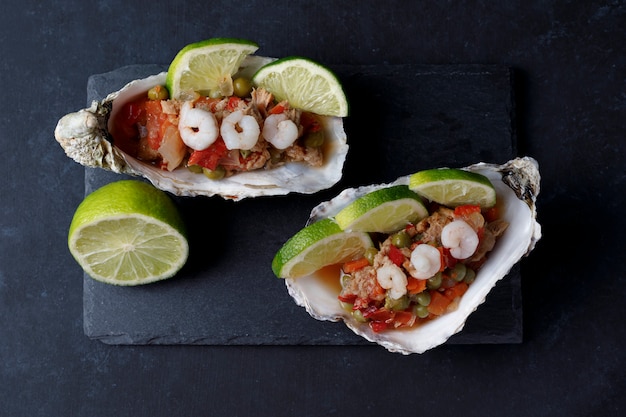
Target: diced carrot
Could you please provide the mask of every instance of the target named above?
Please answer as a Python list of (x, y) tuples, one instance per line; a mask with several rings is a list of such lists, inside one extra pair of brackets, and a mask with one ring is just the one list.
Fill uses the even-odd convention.
[(429, 306), (428, 304), (428, 309), (429, 313), (439, 316), (445, 313), (446, 310), (451, 301), (444, 295), (438, 291), (431, 291), (431, 300)]
[(444, 293), (445, 297), (452, 301), (456, 298), (461, 296), (466, 292), (468, 288), (468, 284), (464, 282), (460, 282), (458, 283), (452, 287), (446, 289)]
[(346, 273), (351, 273), (363, 268), (364, 267), (369, 265), (369, 262), (367, 258), (364, 257), (362, 258), (346, 262), (343, 266), (342, 270)]
[(417, 294), (421, 292), (426, 288), (426, 284), (427, 280), (420, 280), (413, 277), (409, 277), (408, 279), (407, 290), (410, 294)]

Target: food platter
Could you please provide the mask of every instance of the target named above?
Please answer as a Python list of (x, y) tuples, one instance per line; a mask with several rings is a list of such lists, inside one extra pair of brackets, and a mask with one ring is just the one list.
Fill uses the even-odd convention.
[[(508, 67), (472, 65), (331, 65), (342, 81), (351, 104), (350, 116), (344, 121), (350, 147), (342, 180), (333, 188), (311, 195), (290, 194), (285, 196), (257, 198), (236, 202), (213, 197), (174, 197), (189, 227), (191, 252), (188, 263), (178, 276), (167, 281), (134, 288), (109, 286), (83, 276), (84, 302), (84, 328), (86, 336), (111, 344), (298, 345), (359, 345), (368, 343), (340, 324), (315, 321), (291, 299), (282, 281), (273, 275), (270, 266), (274, 254), (287, 239), (303, 226), (315, 205), (336, 195), (342, 188), (389, 181), (421, 169), (444, 166), (463, 166), (482, 161), (503, 163), (516, 155), (516, 144), (512, 71)], [(452, 337), (447, 343), (518, 343), (522, 340), (521, 275), (518, 264), (492, 291), (483, 305), (471, 316), (462, 332)], [(160, 65), (136, 65), (89, 77), (87, 88), (87, 105), (130, 81), (163, 71), (167, 67)], [(85, 194), (103, 185), (127, 177), (100, 169), (85, 168)]]

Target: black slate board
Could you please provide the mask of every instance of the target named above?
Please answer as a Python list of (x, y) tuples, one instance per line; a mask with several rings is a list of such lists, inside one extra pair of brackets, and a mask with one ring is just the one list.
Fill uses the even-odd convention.
[[(444, 166), (465, 166), (479, 161), (503, 163), (516, 155), (512, 72), (508, 67), (486, 65), (387, 65), (361, 66), (341, 65), (332, 67), (342, 81), (351, 104), (351, 115), (344, 121), (350, 147), (342, 181), (331, 189), (309, 196), (294, 195), (246, 200), (236, 203), (218, 198), (174, 198), (189, 225), (191, 253), (188, 263), (176, 278), (149, 285), (129, 288), (106, 285), (84, 276), (84, 331), (87, 336), (111, 344), (283, 345), (356, 345), (369, 343), (356, 336), (342, 324), (314, 320), (291, 300), (282, 280), (273, 277), (270, 266), (274, 254), (287, 239), (303, 226), (313, 206), (332, 197), (345, 187), (385, 182), (421, 169)], [(521, 279), (518, 266), (494, 288), (483, 305), (469, 318), (463, 331), (449, 339), (449, 344), (518, 343), (522, 341)], [(122, 87), (126, 82), (165, 70), (165, 65), (138, 65), (92, 76), (88, 82), (88, 104)], [(85, 168), (85, 193), (124, 177), (104, 170)]]

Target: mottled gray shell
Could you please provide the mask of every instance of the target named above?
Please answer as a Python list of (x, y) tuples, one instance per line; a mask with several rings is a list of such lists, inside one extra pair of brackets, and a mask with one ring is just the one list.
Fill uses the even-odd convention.
[[(374, 333), (368, 325), (358, 322), (339, 305), (336, 293), (315, 274), (306, 277), (285, 280), (288, 291), (298, 305), (304, 307), (311, 316), (318, 320), (343, 321), (353, 331), (367, 340), (378, 344), (390, 351), (405, 354), (422, 353), (445, 342), (453, 335), (462, 330), (467, 319), (485, 300), (489, 292), (502, 278), (506, 276), (513, 266), (534, 249), (536, 243), (541, 237), (541, 227), (537, 221), (536, 201), (540, 188), (540, 176), (537, 163), (533, 158), (525, 157), (512, 160), (502, 165), (480, 163), (464, 168), (470, 171), (477, 172), (487, 176), (496, 188), (498, 199), (502, 205), (501, 215), (510, 224), (506, 231), (499, 239), (485, 264), (478, 272), (475, 280), (462, 298), (457, 309), (423, 325), (408, 330)], [(393, 185), (409, 183), (409, 176), (404, 176), (392, 183), (347, 189), (331, 200), (320, 204), (312, 210), (309, 222), (313, 222), (326, 217), (331, 217), (356, 198), (371, 191)]]
[[(323, 117), (323, 123), (329, 145), (324, 165), (318, 169), (301, 163), (290, 163), (274, 169), (239, 173), (221, 180), (210, 180), (203, 175), (194, 173), (183, 167), (178, 168), (171, 172), (163, 170), (132, 157), (116, 147), (112, 142), (108, 124), (113, 115), (125, 103), (141, 94), (146, 93), (152, 86), (165, 84), (166, 73), (164, 72), (143, 79), (132, 81), (119, 90), (110, 94), (101, 101), (94, 101), (90, 107), (64, 116), (59, 121), (55, 130), (55, 138), (69, 157), (83, 166), (101, 168), (115, 172), (146, 178), (158, 188), (182, 196), (209, 196), (218, 195), (226, 199), (239, 200), (251, 197), (281, 195), (292, 193), (311, 194), (331, 187), (341, 179), (345, 159), (348, 151), (347, 138), (344, 130), (342, 118), (332, 117)], [(275, 59), (248, 55), (241, 67), (240, 74), (251, 76), (261, 66)]]

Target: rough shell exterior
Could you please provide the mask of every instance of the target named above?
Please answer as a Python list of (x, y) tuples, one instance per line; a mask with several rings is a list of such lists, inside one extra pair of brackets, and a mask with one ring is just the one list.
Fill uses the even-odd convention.
[[(510, 224), (504, 235), (500, 237), (487, 261), (478, 272), (475, 280), (462, 298), (457, 309), (423, 325), (407, 330), (376, 333), (366, 324), (355, 321), (352, 316), (341, 308), (337, 300), (337, 294), (313, 274), (302, 278), (286, 280), (287, 289), (298, 305), (303, 306), (311, 316), (319, 320), (336, 321), (342, 320), (352, 331), (370, 341), (378, 344), (390, 351), (404, 354), (421, 353), (446, 342), (448, 338), (462, 330), (467, 319), (485, 300), (490, 291), (511, 269), (514, 265), (533, 250), (537, 241), (541, 238), (541, 228), (536, 219), (537, 214), (535, 204), (540, 189), (540, 176), (537, 163), (533, 158), (525, 157), (512, 160), (503, 165), (480, 163), (464, 168), (486, 175), (493, 183), (502, 206), (502, 216)], [(309, 222), (313, 222), (325, 217), (333, 216), (346, 205), (358, 197), (376, 189), (398, 184), (408, 184), (409, 175), (401, 178), (390, 184), (382, 184), (345, 190), (332, 200), (322, 203), (313, 209)]]
[[(221, 180), (211, 180), (200, 174), (193, 173), (181, 166), (170, 173), (136, 159), (117, 148), (112, 142), (108, 127), (109, 120), (124, 103), (146, 92), (153, 86), (165, 83), (166, 72), (142, 79), (133, 81), (118, 91), (111, 93), (101, 101), (94, 101), (90, 107), (67, 115), (60, 119), (55, 130), (55, 138), (69, 157), (84, 166), (101, 168), (115, 172), (144, 177), (160, 189), (182, 196), (209, 196), (218, 195), (226, 199), (239, 200), (251, 197), (281, 195), (292, 193), (311, 194), (331, 187), (341, 179), (343, 167), (348, 150), (347, 140), (342, 119), (335, 117), (323, 117), (323, 123), (329, 145), (324, 165), (318, 169), (299, 163), (292, 163), (270, 170), (262, 170), (240, 173)], [(240, 73), (249, 76), (264, 64), (271, 62), (273, 58), (249, 56), (244, 62)]]

